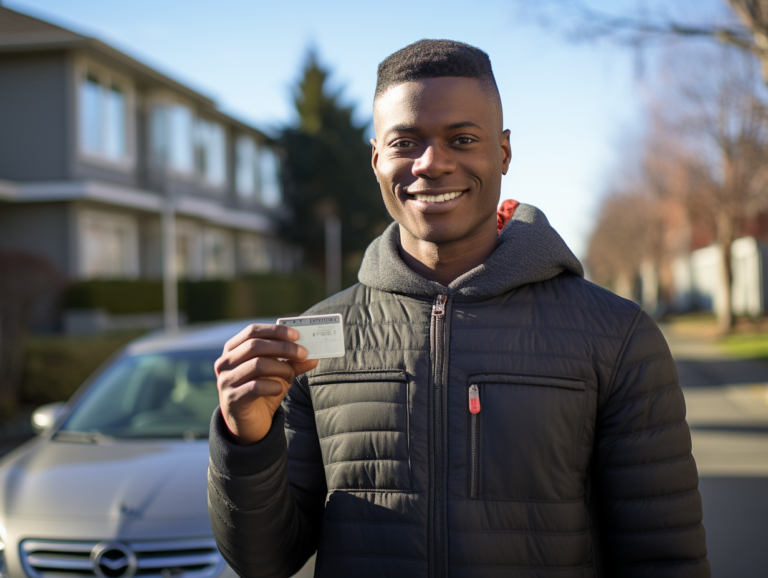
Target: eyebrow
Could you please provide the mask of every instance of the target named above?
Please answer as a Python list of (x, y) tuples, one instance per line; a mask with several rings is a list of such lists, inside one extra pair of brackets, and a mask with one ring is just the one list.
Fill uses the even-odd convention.
[(386, 132), (415, 132), (417, 131), (416, 127), (407, 125), (397, 125), (392, 127)]
[(470, 127), (474, 127), (479, 129), (483, 128), (477, 124), (473, 122), (469, 121), (463, 121), (465, 122), (456, 123), (451, 125), (447, 127), (449, 130), (453, 130), (461, 128)]
[[(480, 125), (470, 121), (465, 121), (463, 122), (455, 123), (450, 125), (445, 128), (448, 130), (455, 130), (460, 128), (471, 127), (482, 129)], [(397, 125), (390, 128), (387, 132), (418, 132), (418, 128), (414, 126), (406, 125)]]

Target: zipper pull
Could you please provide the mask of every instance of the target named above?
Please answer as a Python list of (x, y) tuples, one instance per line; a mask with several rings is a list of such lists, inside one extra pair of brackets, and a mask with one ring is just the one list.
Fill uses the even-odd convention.
[(445, 312), (445, 304), (447, 300), (447, 296), (443, 295), (438, 295), (433, 305), (432, 314), (433, 316), (438, 317), (443, 316)]
[(475, 384), (471, 384), (469, 390), (469, 409), (471, 414), (476, 414), (480, 413), (481, 409), (481, 405), (479, 397), (479, 387)]

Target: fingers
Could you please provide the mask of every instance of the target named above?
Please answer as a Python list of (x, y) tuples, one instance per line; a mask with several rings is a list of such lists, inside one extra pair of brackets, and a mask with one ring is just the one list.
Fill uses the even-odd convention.
[(250, 339), (256, 338), (281, 340), (293, 342), (299, 339), (300, 335), (296, 329), (284, 325), (268, 324), (251, 324), (244, 329), (225, 344), (223, 352), (226, 353), (238, 347)]
[(286, 383), (282, 380), (266, 378), (262, 378), (254, 380), (248, 381), (231, 390), (228, 394), (230, 405), (234, 402), (246, 403), (260, 397), (269, 397), (280, 396), (287, 390)]
[(290, 362), (296, 376), (300, 375), (317, 367), (319, 360), (317, 359), (313, 359), (309, 360), (296, 362)]
[(289, 383), (291, 383), (295, 375), (294, 369), (290, 363), (269, 357), (256, 357), (245, 361), (227, 370), (222, 370), (219, 374), (218, 384), (220, 389), (224, 389), (235, 388), (250, 381), (265, 378), (272, 378), (281, 379)]
[(308, 353), (306, 348), (290, 341), (260, 338), (249, 338), (234, 349), (224, 352), (214, 365), (215, 370), (219, 373), (233, 368), (248, 360), (260, 357), (266, 357), (283, 359), (291, 361), (304, 361)]

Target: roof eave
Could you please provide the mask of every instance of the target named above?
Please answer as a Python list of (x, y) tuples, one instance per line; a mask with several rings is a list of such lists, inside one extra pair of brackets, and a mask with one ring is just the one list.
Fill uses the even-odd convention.
[(234, 126), (243, 131), (257, 135), (261, 141), (272, 141), (266, 134), (250, 125), (219, 110), (214, 100), (190, 88), (97, 39), (79, 35), (66, 31), (60, 34), (43, 33), (39, 34), (26, 33), (15, 35), (0, 35), (0, 54), (5, 53), (36, 52), (78, 50), (92, 50), (101, 56), (131, 70), (140, 77), (152, 84), (157, 84), (174, 91), (210, 109), (209, 114)]
[(150, 79), (182, 94), (187, 97), (212, 108), (215, 108), (215, 102), (210, 98), (180, 83), (103, 42), (94, 38), (87, 38), (87, 46), (107, 57), (112, 59), (142, 75)]

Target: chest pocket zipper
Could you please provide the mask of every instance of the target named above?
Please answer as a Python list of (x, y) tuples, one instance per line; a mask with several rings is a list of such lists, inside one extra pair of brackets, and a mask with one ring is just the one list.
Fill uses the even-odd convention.
[(479, 388), (477, 384), (472, 384), (469, 388), (470, 433), (471, 437), (470, 441), (471, 451), (470, 488), (470, 499), (479, 499), (479, 493), (478, 489), (479, 483), (479, 414), (481, 410), (481, 403), (480, 399)]

